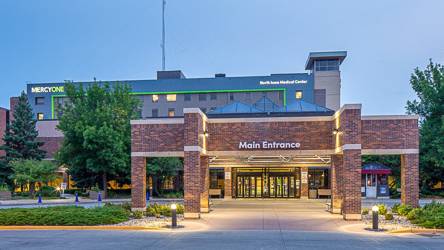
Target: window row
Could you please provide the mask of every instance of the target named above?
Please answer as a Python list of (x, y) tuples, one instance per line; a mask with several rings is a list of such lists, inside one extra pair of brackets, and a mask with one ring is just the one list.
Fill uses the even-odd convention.
[[(195, 94), (168, 94), (164, 95), (154, 94), (150, 96), (153, 103), (157, 103), (163, 97), (161, 96), (165, 96), (167, 102), (175, 102), (178, 100), (178, 96), (184, 96), (182, 97), (184, 102), (192, 101), (192, 95), (197, 95)], [(198, 99), (198, 101), (205, 101), (209, 100), (213, 101), (218, 100), (218, 94), (223, 94), (221, 93), (199, 93), (198, 95), (197, 93)], [(230, 102), (235, 100), (235, 93), (222, 93), (224, 94), (228, 94), (228, 98)], [(244, 92), (244, 97), (247, 99), (251, 98), (251, 96), (252, 92)], [(278, 94), (279, 96), (279, 100), (283, 100), (283, 92), (279, 90)], [(262, 96), (267, 96), (267, 92), (262, 92)]]
[(316, 60), (315, 63), (315, 70), (318, 71), (330, 71), (339, 70), (339, 64), (340, 64), (338, 59), (329, 59), (325, 60)]
[[(209, 100), (217, 100), (217, 93), (211, 93), (209, 94), (203, 93), (199, 94), (198, 95), (198, 100), (201, 101), (206, 101), (208, 98), (208, 94), (209, 96)], [(177, 94), (165, 94), (167, 102), (175, 102), (177, 99)], [(163, 95), (153, 94), (151, 98), (153, 103), (157, 103)], [(192, 97), (191, 99), (192, 94), (183, 94), (183, 100), (186, 101), (191, 101)], [(230, 95), (230, 100), (232, 97), (232, 92)]]
[[(174, 117), (176, 114), (176, 109), (174, 108), (168, 108), (167, 116), (170, 117)], [(151, 112), (151, 117), (159, 117), (159, 109), (152, 109)], [(216, 109), (216, 107), (212, 107), (208, 109), (206, 108), (199, 108), (203, 111), (202, 112), (206, 113), (208, 111), (206, 110), (212, 111)]]

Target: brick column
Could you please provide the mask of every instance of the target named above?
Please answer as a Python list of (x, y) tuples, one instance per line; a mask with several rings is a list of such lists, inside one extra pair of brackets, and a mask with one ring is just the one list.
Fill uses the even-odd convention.
[(232, 199), (232, 168), (230, 167), (225, 167), (224, 170), (224, 199)]
[(401, 203), (406, 205), (410, 205), (413, 207), (419, 207), (419, 158), (418, 154), (406, 154), (401, 156)]
[(341, 190), (342, 192), (341, 182), (342, 178), (340, 175), (342, 172), (343, 156), (338, 154), (339, 155), (332, 155), (331, 158), (331, 177), (330, 175), (331, 183), (331, 188), (332, 192), (331, 199), (331, 204), (332, 208), (331, 212), (336, 214), (340, 214), (342, 211), (342, 195)]
[(301, 198), (308, 198), (308, 191), (309, 193), (308, 186), (308, 167), (301, 167)]
[(146, 208), (146, 157), (131, 157), (131, 188), (132, 210), (135, 211), (144, 211)]
[(342, 181), (341, 185), (343, 198), (342, 211), (344, 219), (349, 220), (361, 220), (361, 150), (343, 150), (343, 160), (342, 171), (340, 171), (340, 174)]
[(185, 209), (184, 218), (200, 218), (200, 202), (201, 198), (200, 196), (202, 188), (201, 174), (200, 157), (200, 153), (191, 151), (187, 152), (186, 150), (184, 160), (184, 203)]
[(202, 184), (201, 184), (200, 205), (200, 212), (204, 213), (208, 213), (210, 209), (209, 202), (209, 187), (210, 183), (209, 176), (209, 157), (207, 156), (201, 156), (200, 158), (201, 174), (201, 180)]

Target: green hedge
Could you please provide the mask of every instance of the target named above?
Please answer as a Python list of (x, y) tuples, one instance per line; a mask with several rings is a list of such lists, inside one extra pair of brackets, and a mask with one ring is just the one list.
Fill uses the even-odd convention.
[(130, 212), (126, 210), (121, 206), (108, 205), (100, 208), (87, 208), (71, 206), (64, 206), (41, 208), (22, 208), (0, 209), (0, 225), (94, 225), (115, 224), (129, 220)]
[(426, 205), (422, 208), (417, 208), (413, 209), (407, 214), (407, 218), (413, 223), (427, 228), (433, 228), (444, 229), (444, 204), (437, 203), (433, 202)]

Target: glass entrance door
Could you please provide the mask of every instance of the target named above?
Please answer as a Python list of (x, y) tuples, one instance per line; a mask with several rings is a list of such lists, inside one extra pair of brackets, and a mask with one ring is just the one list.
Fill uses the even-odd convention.
[(295, 197), (296, 188), (295, 187), (295, 177), (293, 176), (270, 176), (269, 179), (269, 191), (270, 189), (269, 196), (271, 198), (286, 198)]
[(296, 168), (274, 168), (252, 169), (244, 168), (239, 170), (235, 170), (236, 174), (234, 178), (233, 192), (237, 198), (300, 198), (300, 171)]
[(236, 196), (240, 198), (258, 198), (262, 197), (262, 192), (263, 188), (262, 177), (260, 176), (237, 176)]

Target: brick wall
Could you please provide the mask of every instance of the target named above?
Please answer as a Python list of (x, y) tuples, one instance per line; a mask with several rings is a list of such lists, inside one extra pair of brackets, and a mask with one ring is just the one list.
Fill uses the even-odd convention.
[(131, 188), (132, 210), (145, 210), (146, 204), (146, 157), (131, 157)]
[[(6, 131), (6, 129), (8, 118), (9, 111), (7, 109), (1, 108), (0, 109), (0, 145), (3, 145), (4, 143), (3, 138)], [(2, 150), (0, 150), (0, 156), (2, 156), (6, 153)]]
[(406, 154), (401, 156), (401, 200), (402, 204), (410, 205), (414, 207), (419, 207), (419, 167), (418, 169), (419, 162), (419, 158), (418, 154)]
[(19, 98), (17, 97), (11, 97), (10, 100), (10, 121), (11, 123), (14, 119), (14, 116), (13, 115), (19, 100)]
[(54, 158), (56, 153), (60, 148), (63, 142), (63, 137), (38, 137), (36, 140), (45, 143), (39, 148), (46, 152), (46, 154), (45, 158), (50, 158), (50, 159)]
[(416, 149), (419, 147), (418, 128), (418, 121), (415, 119), (401, 119), (397, 120), (362, 120), (362, 149)]
[(210, 151), (237, 151), (239, 146), (239, 141), (245, 141), (249, 142), (254, 141), (259, 142), (264, 140), (280, 142), (289, 142), (293, 141), (301, 143), (301, 150), (308, 150), (313, 149), (315, 150), (332, 149), (332, 122), (328, 121), (320, 121), (318, 122), (263, 122), (255, 123), (251, 122), (229, 123), (208, 123), (209, 139), (209, 144), (207, 148)]
[[(341, 180), (340, 184), (343, 203), (342, 204), (342, 212), (345, 219), (359, 219), (361, 212), (361, 150), (344, 150), (343, 155), (343, 163), (340, 176), (341, 176)], [(359, 216), (359, 218), (353, 217), (349, 217), (349, 215)]]
[(342, 211), (342, 203), (343, 199), (342, 194), (343, 189), (343, 185), (342, 181), (345, 179), (340, 175), (343, 173), (342, 165), (343, 167), (343, 155), (336, 154), (338, 155), (332, 155), (331, 158), (331, 188), (332, 192), (331, 199), (332, 212), (335, 213), (341, 213)]
[(184, 124), (134, 124), (130, 126), (132, 135), (131, 139), (132, 147), (132, 152), (150, 152), (179, 151), (183, 151), (184, 145)]
[(200, 209), (200, 203), (202, 186), (201, 175), (200, 156), (200, 152), (193, 152), (185, 151), (184, 154), (184, 194), (185, 216), (186, 218), (188, 213), (190, 218), (199, 217)]

